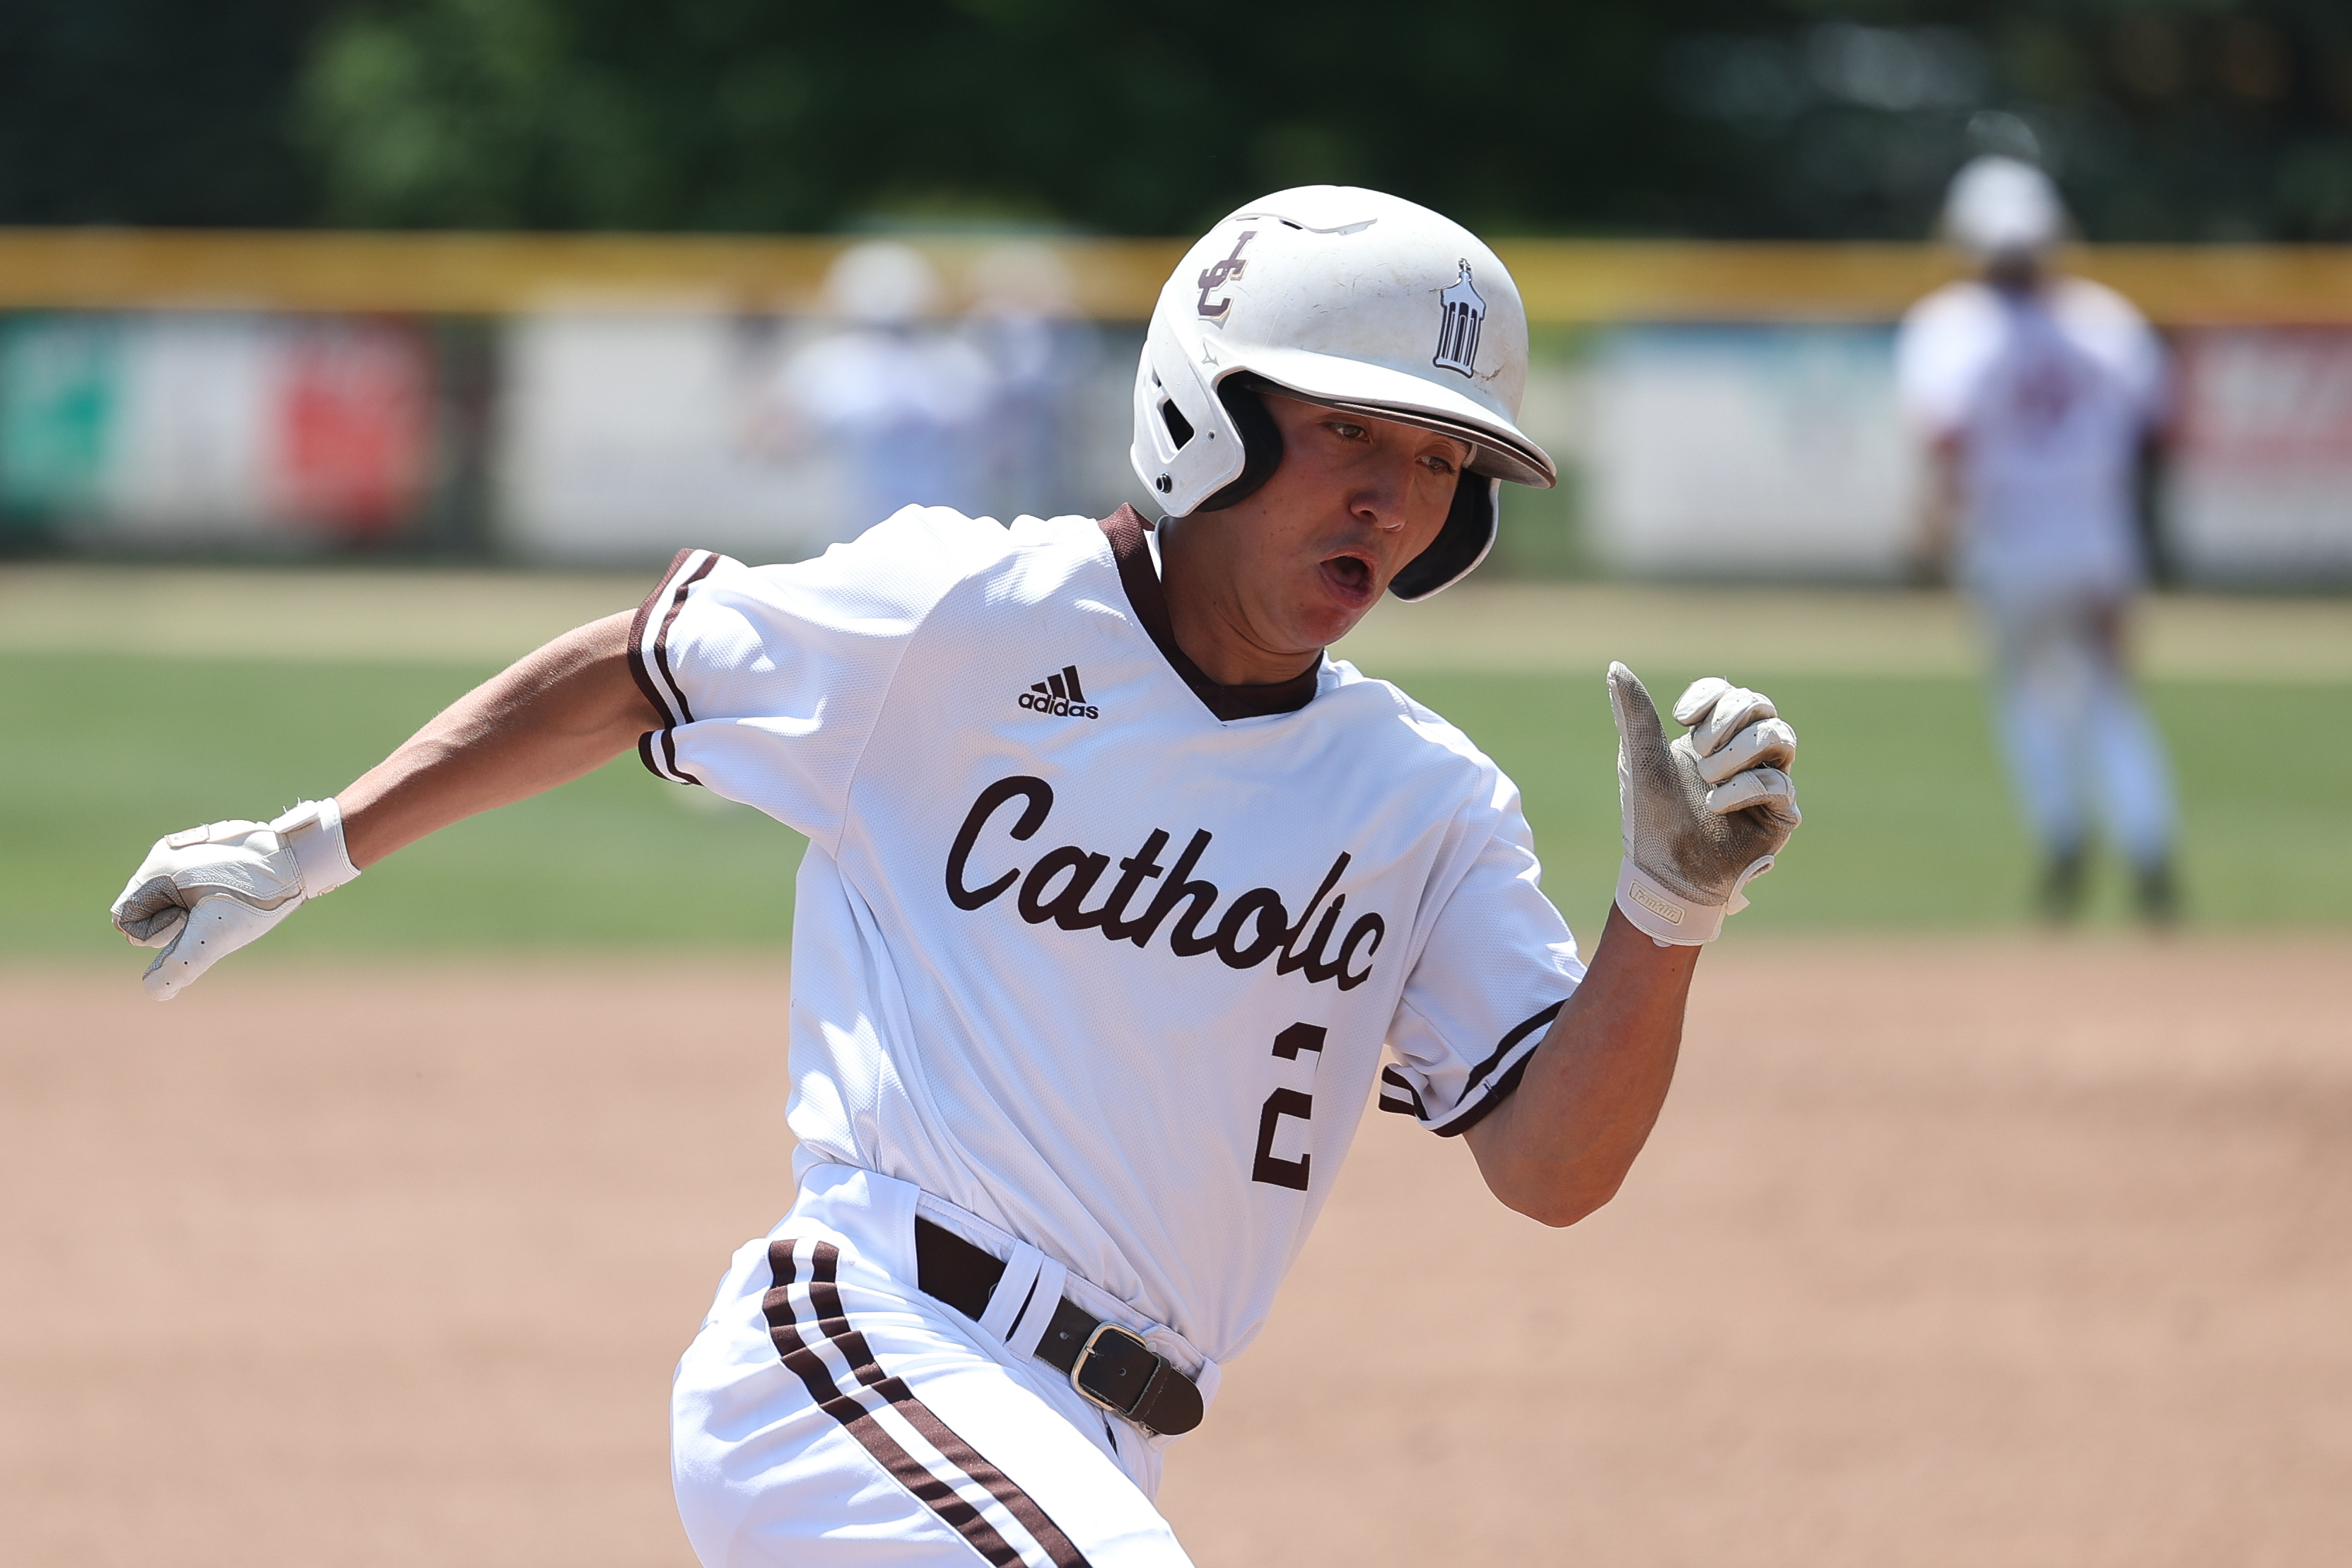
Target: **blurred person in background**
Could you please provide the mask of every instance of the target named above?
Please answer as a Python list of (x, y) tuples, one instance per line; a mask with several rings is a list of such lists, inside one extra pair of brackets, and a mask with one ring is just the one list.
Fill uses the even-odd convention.
[(1907, 416), (1928, 444), (1931, 474), (1923, 542), (1927, 559), (1975, 598), (1992, 640), (1997, 722), (2015, 787), (2043, 856), (2038, 898), (2044, 916), (2063, 922), (2079, 913), (2084, 891), (2093, 805), (2132, 871), (2138, 911), (2151, 924), (2176, 914), (2173, 801), (2168, 758), (2126, 669), (2123, 624), (2146, 575), (2135, 496), (2140, 455), (2161, 424), (2167, 385), (2163, 347), (2139, 311), (2113, 289), (2055, 271), (2051, 260), (2069, 225), (2060, 195), (2042, 170), (2016, 159), (1986, 156), (1965, 165), (1952, 183), (1942, 218), (1945, 236), (1969, 256), (1978, 276), (1940, 288), (1906, 313), (1897, 341), (1897, 381)]
[(992, 246), (973, 260), (969, 278), (973, 302), (966, 323), (970, 338), (984, 357), (995, 379), (985, 439), (985, 488), (1002, 517), (1026, 510), (1051, 516), (1086, 508), (1095, 498), (1084, 493), (1077, 445), (1079, 405), (1102, 358), (1098, 332), (1076, 311), (1075, 282), (1060, 256), (1046, 245), (1024, 241)]
[(908, 504), (982, 511), (988, 422), (996, 390), (994, 374), (979, 348), (932, 321), (940, 304), (940, 284), (930, 264), (913, 247), (895, 242), (873, 241), (850, 247), (835, 262), (825, 280), (825, 307), (840, 327), (793, 353), (782, 367), (778, 389), (790, 419), (815, 431), (841, 457), (846, 476), (844, 509), (830, 537), (844, 542)]

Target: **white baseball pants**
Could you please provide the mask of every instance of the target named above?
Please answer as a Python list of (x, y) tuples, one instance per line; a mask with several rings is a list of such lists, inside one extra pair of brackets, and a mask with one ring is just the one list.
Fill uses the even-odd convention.
[(2161, 739), (2124, 673), (2099, 641), (2097, 618), (2117, 598), (2045, 588), (1980, 595), (1995, 641), (1997, 721), (2015, 791), (2043, 848), (2061, 853), (2082, 847), (2088, 835), (2093, 801), (2125, 858), (2142, 868), (2160, 864), (2169, 852), (2175, 821), (2170, 772)]
[(1139, 1430), (1087, 1404), (1050, 1366), (1023, 1356), (914, 1287), (913, 1228), (919, 1189), (870, 1173), (824, 1165), (811, 1172), (793, 1211), (770, 1236), (738, 1251), (703, 1327), (677, 1367), (673, 1395), (673, 1478), (683, 1523), (704, 1568), (791, 1564), (797, 1568), (968, 1568), (981, 1561), (1005, 1568), (1189, 1568), (1189, 1561), (1152, 1504), (1160, 1456)]

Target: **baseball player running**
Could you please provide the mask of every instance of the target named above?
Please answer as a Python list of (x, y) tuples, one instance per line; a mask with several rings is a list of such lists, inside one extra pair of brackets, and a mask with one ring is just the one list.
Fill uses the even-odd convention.
[(1613, 910), (1589, 965), (1549, 900), (1513, 783), (1441, 717), (1324, 653), (1385, 592), (1418, 601), (1466, 575), (1494, 541), (1499, 480), (1550, 485), (1554, 463), (1516, 424), (1528, 353), (1520, 299), (1490, 249), (1438, 214), (1372, 191), (1316, 186), (1270, 195), (1215, 226), (1160, 296), (1137, 376), (1133, 463), (1165, 515), (995, 521), (910, 507), (814, 561), (762, 568), (687, 549), (637, 609), (574, 630), (473, 691), (336, 797), (164, 838), (113, 907), (118, 925), (159, 952), (143, 983), (159, 999), (398, 847), (458, 818), (555, 786), (634, 746), (655, 774), (756, 806), (808, 837), (798, 884), (790, 1033), (796, 1196), (774, 1231), (739, 1251), (675, 1377), (673, 1474), (687, 1532), (706, 1564), (1172, 1564), (1187, 1561), (1152, 1503), (1167, 1447), (1203, 1421), (1224, 1363), (1249, 1344), (1330, 1188), (1369, 1099), (1466, 1142), (1498, 1198), (1549, 1225), (1572, 1224), (1616, 1191), (1667, 1092), (1695, 959), (1797, 825), (1791, 731), (1762, 695), (1710, 679), (1683, 694), (1671, 743), (1639, 679), (1612, 665), (1625, 852)]
[(2158, 338), (2128, 301), (2098, 283), (2054, 275), (2048, 262), (2067, 225), (2057, 192), (2042, 171), (2012, 158), (1981, 157), (1956, 176), (1945, 207), (1945, 232), (1977, 262), (1981, 278), (1947, 285), (1907, 313), (1897, 341), (1898, 385), (1913, 422), (1927, 438), (1934, 476), (1928, 527), (1930, 551), (1952, 551), (1958, 581), (1976, 597), (1993, 640), (1998, 723), (2016, 789), (2045, 857), (2040, 895), (2044, 914), (2062, 921), (2076, 914), (2084, 894), (2088, 845), (2087, 799), (2095, 798), (2131, 870), (2143, 918), (2160, 923), (2174, 915), (2172, 787), (2162, 742), (2135, 695), (2123, 657), (2122, 624), (2145, 574), (2133, 503), (2138, 452), (2162, 416), (2166, 363)]

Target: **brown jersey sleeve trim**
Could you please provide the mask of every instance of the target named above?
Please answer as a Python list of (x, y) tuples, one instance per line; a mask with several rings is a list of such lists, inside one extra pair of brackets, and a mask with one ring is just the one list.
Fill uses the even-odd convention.
[(646, 635), (649, 622), (656, 614), (657, 605), (666, 607), (674, 582), (688, 560), (698, 552), (690, 548), (679, 549), (652, 590), (643, 599), (634, 614), (629, 634), (628, 664), (633, 679), (656, 710), (674, 718), (677, 710), (669, 695), (657, 687), (645, 657)]
[(1168, 612), (1164, 590), (1144, 536), (1148, 524), (1131, 505), (1124, 505), (1098, 523), (1110, 542), (1124, 591), (1135, 616), (1170, 666), (1217, 719), (1226, 721), (1293, 712), (1304, 708), (1317, 694), (1320, 660), (1292, 680), (1274, 684), (1229, 686), (1213, 681), (1177, 644)]
[(1380, 1095), (1376, 1105), (1381, 1111), (1412, 1116), (1426, 1121), (1426, 1106), (1410, 1080), (1395, 1064), (1383, 1066), (1380, 1079)]
[(700, 784), (677, 766), (674, 734), (677, 725), (694, 722), (691, 707), (669, 662), (667, 640), (690, 588), (713, 570), (719, 558), (714, 552), (681, 548), (654, 589), (638, 606), (631, 624), (628, 660), (632, 679), (654, 707), (670, 721), (660, 729), (641, 735), (638, 752), (647, 770), (671, 783)]
[(1507, 1033), (1494, 1053), (1471, 1071), (1465, 1099), (1446, 1121), (1429, 1129), (1441, 1137), (1457, 1136), (1465, 1132), (1517, 1090), (1539, 1038), (1529, 1044), (1482, 1095), (1478, 1086), (1490, 1073), (1558, 1016), (1565, 1004), (1564, 1000), (1547, 1006)]

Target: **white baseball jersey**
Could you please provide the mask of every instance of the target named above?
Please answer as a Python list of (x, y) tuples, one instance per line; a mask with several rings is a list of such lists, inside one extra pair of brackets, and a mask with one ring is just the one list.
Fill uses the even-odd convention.
[(2126, 592), (2138, 582), (2142, 561), (2133, 507), (2137, 444), (2161, 411), (2166, 371), (2161, 345), (2140, 314), (2120, 294), (2088, 280), (2063, 279), (2034, 293), (2014, 294), (1977, 282), (1953, 283), (1917, 303), (1904, 319), (1897, 347), (1898, 386), (1910, 416), (1930, 437), (1960, 437), (1966, 513), (1959, 563), (1962, 580), (1994, 592), (2054, 587)]
[(912, 507), (814, 561), (756, 569), (704, 551), (684, 551), (637, 615), (632, 657), (639, 682), (671, 721), (640, 748), (654, 773), (752, 805), (806, 835), (793, 942), (791, 1122), (799, 1164), (845, 1163), (909, 1182), (1020, 1237), (1220, 1361), (1251, 1340), (1328, 1191), (1372, 1089), (1441, 1133), (1460, 1132), (1505, 1097), (1582, 970), (1569, 929), (1546, 898), (1514, 784), (1456, 730), (1391, 686), (1330, 659), (1281, 687), (1225, 688), (1210, 681), (1176, 645), (1139, 516), (992, 521)]

